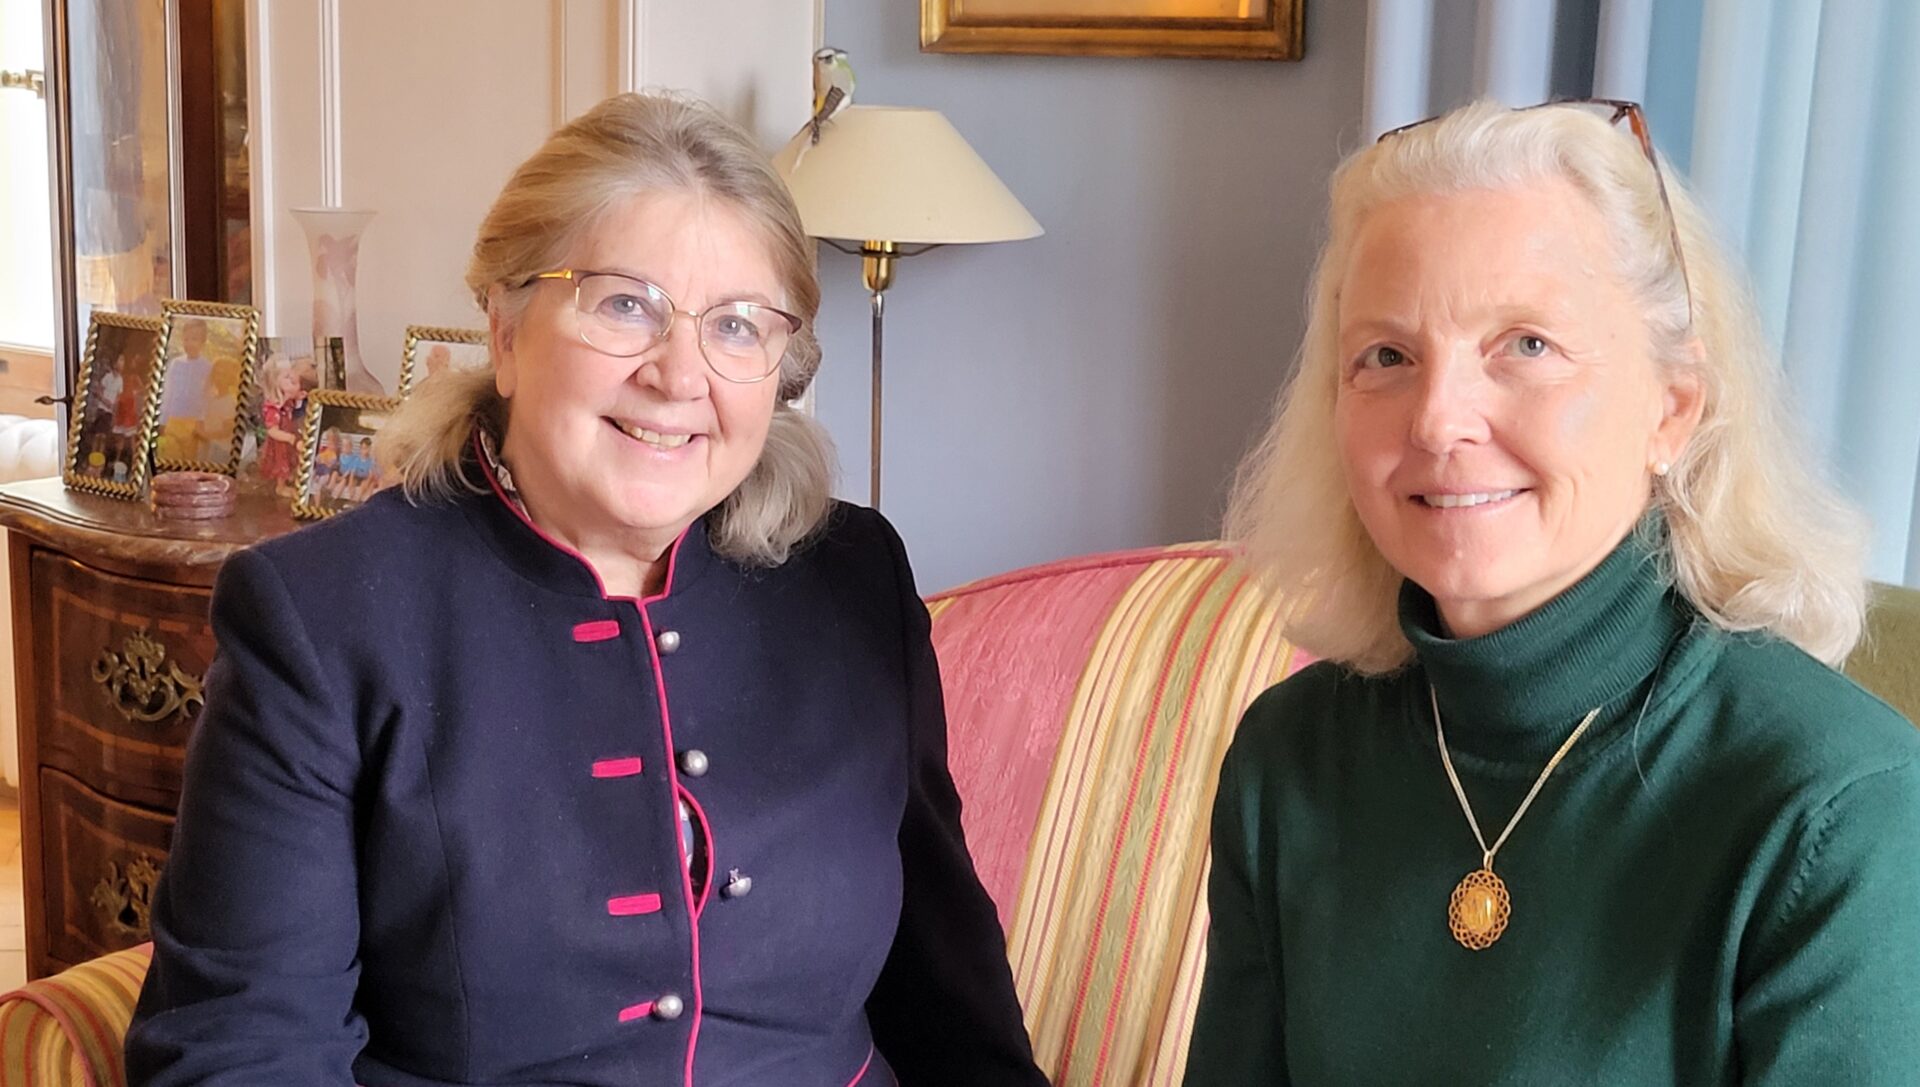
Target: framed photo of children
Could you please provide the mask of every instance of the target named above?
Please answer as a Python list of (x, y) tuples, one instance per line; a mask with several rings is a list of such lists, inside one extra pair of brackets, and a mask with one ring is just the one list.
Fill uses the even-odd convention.
[(95, 310), (91, 317), (76, 388), (80, 392), (71, 419), (64, 481), (72, 489), (119, 498), (138, 499), (144, 495), (149, 475), (152, 416), (157, 407), (163, 322), (159, 318), (131, 316)]
[(320, 388), (308, 394), (301, 444), (298, 483), (291, 511), (296, 517), (310, 519), (329, 517), (358, 504), (386, 485), (373, 458), (373, 439), (401, 400)]
[(259, 316), (253, 307), (189, 301), (163, 301), (164, 345), (160, 404), (153, 445), (155, 467), (160, 470), (190, 470), (235, 474), (248, 425), (242, 396), (253, 387)]
[(468, 371), (486, 370), (490, 363), (489, 337), (487, 331), (413, 325), (407, 327), (397, 395), (404, 397), (421, 382), (445, 370)]

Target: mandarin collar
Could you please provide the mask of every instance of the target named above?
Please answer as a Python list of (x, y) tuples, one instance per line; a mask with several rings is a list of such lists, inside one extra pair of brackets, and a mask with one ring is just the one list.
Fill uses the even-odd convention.
[[(583, 555), (552, 537), (532, 521), (489, 434), (477, 427), (462, 464), (463, 474), (483, 489), (462, 502), (463, 509), (475, 529), (507, 564), (529, 580), (567, 595), (608, 599), (596, 572)], [(705, 515), (695, 520), (670, 547), (666, 579), (660, 592), (637, 602), (650, 604), (682, 592), (719, 560), (711, 546)]]

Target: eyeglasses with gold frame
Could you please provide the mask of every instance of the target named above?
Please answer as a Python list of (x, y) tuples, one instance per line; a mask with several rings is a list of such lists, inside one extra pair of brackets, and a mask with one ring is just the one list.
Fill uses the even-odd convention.
[(711, 371), (724, 380), (745, 385), (760, 382), (777, 372), (791, 337), (802, 329), (804, 322), (798, 316), (769, 305), (748, 301), (723, 301), (698, 312), (678, 308), (667, 292), (656, 284), (624, 273), (575, 269), (560, 269), (529, 276), (522, 287), (544, 280), (562, 280), (573, 284), (577, 334), (590, 348), (613, 357), (635, 357), (666, 341), (677, 318), (684, 315), (696, 323), (700, 353)]

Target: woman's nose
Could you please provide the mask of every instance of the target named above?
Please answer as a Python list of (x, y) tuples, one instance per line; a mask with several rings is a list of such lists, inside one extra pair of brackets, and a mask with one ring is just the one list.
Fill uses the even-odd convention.
[(678, 400), (697, 399), (706, 392), (709, 372), (699, 341), (699, 321), (684, 314), (677, 314), (666, 335), (656, 348), (645, 356), (645, 362), (636, 375), (638, 379), (659, 389), (668, 398)]
[(1464, 349), (1424, 368), (1415, 394), (1416, 398), (1409, 436), (1414, 446), (1428, 452), (1445, 455), (1461, 444), (1484, 441), (1488, 433), (1484, 397), (1485, 387), (1484, 376), (1479, 371), (1477, 350), (1468, 358)]

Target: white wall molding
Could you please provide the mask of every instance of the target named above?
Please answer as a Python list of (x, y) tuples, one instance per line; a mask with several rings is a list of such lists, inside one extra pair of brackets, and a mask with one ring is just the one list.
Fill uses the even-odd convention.
[(631, 19), (632, 81), (624, 89), (666, 88), (694, 93), (749, 127), (769, 150), (780, 147), (806, 119), (811, 109), (811, 55), (817, 47), (823, 19), (821, 0), (731, 0), (729, 19), (716, 19), (710, 7), (685, 0), (623, 0), (622, 20)]
[(248, 29), (247, 53), (248, 135), (249, 173), (251, 180), (249, 199), (249, 217), (254, 226), (249, 237), (254, 303), (263, 310), (263, 336), (283, 335), (264, 301), (273, 297), (277, 283), (276, 265), (278, 232), (265, 227), (273, 210), (276, 174), (273, 152), (275, 126), (265, 121), (273, 115), (274, 82), (266, 77), (265, 59), (272, 54), (272, 4), (267, 0), (247, 0), (246, 20)]
[[(409, 323), (473, 327), (480, 321), (461, 282), (475, 227), (509, 174), (552, 130), (618, 90), (656, 85), (680, 87), (710, 99), (775, 146), (803, 122), (810, 104), (810, 59), (818, 32), (817, 0), (738, 0), (745, 9), (721, 21), (692, 0), (550, 0), (546, 3), (454, 0), (249, 0), (253, 126), (255, 299), (269, 335), (306, 335), (312, 318), (307, 246), (288, 209), (299, 206), (348, 204), (377, 212), (362, 242), (358, 274), (360, 340), (367, 367), (390, 388), (395, 384), (404, 329)], [(483, 62), (505, 54), (522, 58), (511, 66)]]
[(342, 77), (340, 0), (320, 0), (318, 37), (320, 73), (319, 97), (321, 132), (322, 205), (328, 207), (344, 206), (345, 171), (344, 167), (342, 107), (341, 102)]
[(181, 91), (182, 67), (178, 0), (164, 0), (164, 17), (166, 44), (166, 68), (168, 144), (169, 202), (170, 233), (175, 241), (170, 251), (172, 290), (175, 298), (186, 298), (185, 250), (178, 240), (185, 236), (185, 195), (183, 149), (183, 107)]
[(644, 58), (641, 44), (646, 35), (645, 12), (639, 0), (619, 0), (617, 23), (619, 64), (617, 85), (620, 92), (631, 92), (640, 89), (644, 83)]

